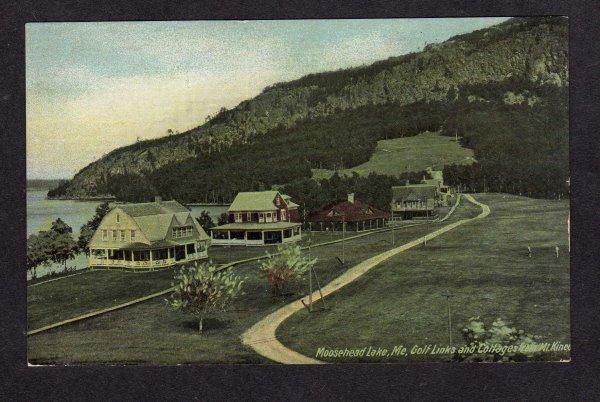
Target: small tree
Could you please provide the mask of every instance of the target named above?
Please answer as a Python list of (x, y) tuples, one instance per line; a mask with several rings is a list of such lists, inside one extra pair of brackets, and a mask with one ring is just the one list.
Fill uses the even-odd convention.
[(228, 214), (224, 212), (224, 213), (221, 214), (218, 219), (218, 225), (223, 225), (229, 223), (229, 219)]
[(104, 217), (110, 210), (110, 206), (108, 202), (105, 202), (98, 205), (96, 209), (95, 215), (86, 223), (82, 226), (80, 230), (80, 234), (77, 243), (77, 250), (82, 251), (87, 255), (89, 255), (89, 243), (93, 235), (99, 226), (101, 222)]
[(241, 287), (243, 282), (239, 277), (228, 271), (217, 271), (217, 267), (209, 264), (205, 264), (201, 265), (197, 263), (193, 265), (181, 268), (175, 277), (173, 285), (174, 290), (170, 297), (167, 301), (173, 309), (182, 311), (194, 315), (198, 321), (198, 327), (199, 333), (203, 333), (203, 319), (209, 314), (217, 310), (225, 311), (230, 304), (241, 292)]
[(284, 287), (291, 282), (300, 279), (317, 261), (317, 259), (310, 259), (302, 255), (300, 246), (292, 245), (280, 245), (277, 249), (277, 253), (273, 254), (267, 253), (268, 258), (261, 263), (261, 270), (267, 274), (269, 283), (274, 296), (280, 296), (283, 292)]
[(50, 262), (51, 252), (51, 248), (49, 240), (48, 232), (40, 232), (42, 233), (30, 235), (27, 240), (27, 262), (26, 264), (27, 270), (31, 271), (34, 280), (37, 276), (37, 267), (41, 265), (48, 265)]
[(59, 233), (52, 231), (48, 232), (43, 232), (45, 236), (49, 236), (50, 260), (59, 264), (63, 264), (65, 272), (67, 270), (66, 261), (74, 258), (77, 246), (70, 233)]
[(211, 228), (215, 226), (213, 221), (211, 217), (207, 211), (202, 211), (200, 215), (197, 219), (197, 220), (205, 231), (207, 231)]

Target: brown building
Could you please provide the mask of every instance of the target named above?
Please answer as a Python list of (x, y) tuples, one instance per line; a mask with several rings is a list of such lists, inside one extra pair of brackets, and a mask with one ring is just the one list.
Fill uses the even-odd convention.
[(309, 213), (306, 220), (312, 230), (342, 230), (343, 224), (346, 224), (346, 230), (358, 231), (371, 229), (384, 226), (386, 220), (390, 219), (390, 214), (367, 204), (360, 200), (355, 198), (353, 194), (348, 194), (347, 200), (339, 201), (323, 206), (320, 210)]

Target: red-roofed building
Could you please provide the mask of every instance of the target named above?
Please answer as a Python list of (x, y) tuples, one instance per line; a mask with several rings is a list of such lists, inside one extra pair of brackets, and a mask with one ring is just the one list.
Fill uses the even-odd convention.
[(373, 207), (354, 197), (354, 194), (348, 194), (347, 200), (334, 202), (324, 206), (320, 210), (309, 213), (306, 219), (312, 230), (342, 230), (342, 223), (346, 222), (346, 230), (359, 231), (385, 226), (385, 221), (390, 218), (390, 213)]

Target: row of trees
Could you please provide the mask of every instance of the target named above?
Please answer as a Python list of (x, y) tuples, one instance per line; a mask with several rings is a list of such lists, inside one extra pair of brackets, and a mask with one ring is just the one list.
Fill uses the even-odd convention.
[(42, 231), (30, 235), (27, 240), (27, 260), (26, 267), (31, 273), (32, 278), (37, 278), (37, 268), (40, 266), (48, 266), (53, 263), (62, 264), (65, 272), (67, 269), (67, 261), (74, 258), (76, 254), (82, 252), (89, 255), (89, 242), (104, 216), (109, 212), (110, 208), (109, 204), (105, 202), (99, 205), (96, 209), (95, 215), (81, 227), (79, 236), (77, 241), (73, 240), (73, 229), (60, 218), (52, 223), (50, 230)]

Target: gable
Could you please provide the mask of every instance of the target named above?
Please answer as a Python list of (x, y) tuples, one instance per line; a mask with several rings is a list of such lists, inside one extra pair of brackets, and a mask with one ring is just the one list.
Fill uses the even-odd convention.
[[(100, 223), (98, 228), (90, 240), (90, 245), (95, 244), (102, 244), (106, 245), (107, 241), (102, 239), (102, 231), (107, 229), (109, 242), (112, 238), (112, 230), (122, 230), (129, 231), (134, 230), (136, 231), (135, 242), (150, 244), (150, 241), (143, 230), (138, 224), (134, 218), (133, 218), (119, 207), (116, 207), (107, 213)], [(130, 232), (125, 235), (130, 236)]]

